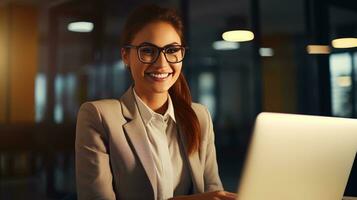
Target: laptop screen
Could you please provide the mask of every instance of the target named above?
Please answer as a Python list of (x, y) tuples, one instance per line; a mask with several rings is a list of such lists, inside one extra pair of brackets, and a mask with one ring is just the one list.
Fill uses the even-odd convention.
[[(345, 195), (349, 195), (353, 196), (355, 192), (355, 174), (350, 174), (352, 166), (357, 150), (357, 119), (351, 119), (287, 114), (269, 113), (261, 113), (257, 118), (253, 134), (238, 191), (239, 200), (274, 200), (278, 199), (301, 200), (334, 200), (341, 199), (347, 189)], [(346, 189), (346, 185), (350, 176), (350, 183)]]

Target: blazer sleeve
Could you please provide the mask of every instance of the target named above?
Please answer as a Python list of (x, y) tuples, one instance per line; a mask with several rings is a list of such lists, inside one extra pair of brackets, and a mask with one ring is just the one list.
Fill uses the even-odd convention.
[(107, 146), (108, 142), (108, 137), (105, 131), (100, 113), (95, 103), (87, 102), (82, 105), (79, 111), (77, 119), (75, 148), (76, 166), (76, 179), (78, 200), (98, 199), (99, 200), (116, 199), (113, 188), (112, 179), (113, 179), (111, 171), (108, 150)]
[(208, 126), (207, 139), (207, 146), (205, 158), (204, 175), (204, 182), (205, 186), (204, 188), (205, 192), (215, 191), (219, 190), (223, 190), (223, 188), (222, 183), (219, 176), (218, 166), (216, 156), (216, 152), (214, 140), (215, 140), (214, 136), (213, 125), (211, 117), (207, 108), (205, 106), (205, 109), (204, 109), (207, 114), (207, 122)]

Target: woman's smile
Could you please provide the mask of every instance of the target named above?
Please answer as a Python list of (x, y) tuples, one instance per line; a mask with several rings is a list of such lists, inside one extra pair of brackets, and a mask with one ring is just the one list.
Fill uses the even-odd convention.
[(170, 79), (168, 78), (172, 78), (172, 74), (174, 73), (170, 72), (145, 72), (145, 77), (146, 77), (153, 81), (157, 82), (161, 82)]

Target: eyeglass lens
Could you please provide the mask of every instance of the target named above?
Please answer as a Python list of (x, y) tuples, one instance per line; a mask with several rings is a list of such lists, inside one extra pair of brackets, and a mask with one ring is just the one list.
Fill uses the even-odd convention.
[[(139, 58), (142, 61), (146, 63), (151, 63), (155, 62), (158, 57), (160, 53), (160, 49), (158, 47), (147, 45), (146, 45), (138, 48)], [(165, 47), (163, 51), (165, 55), (166, 60), (171, 63), (175, 63), (180, 62), (183, 60), (184, 54), (184, 48), (180, 46), (176, 45), (177, 46), (171, 46)]]

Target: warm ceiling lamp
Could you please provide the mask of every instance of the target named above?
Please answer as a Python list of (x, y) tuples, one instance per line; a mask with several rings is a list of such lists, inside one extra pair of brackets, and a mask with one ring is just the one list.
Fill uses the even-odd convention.
[(84, 33), (91, 32), (93, 30), (94, 26), (95, 25), (91, 22), (79, 21), (81, 22), (73, 22), (68, 24), (67, 29), (72, 32), (79, 32)]
[(307, 45), (306, 49), (309, 55), (310, 54), (329, 54), (330, 52), (330, 47), (327, 45)]
[(352, 48), (357, 47), (357, 38), (340, 38), (332, 40), (332, 46), (335, 48)]
[(250, 41), (254, 39), (254, 33), (250, 31), (246, 30), (234, 30), (230, 31), (227, 31), (222, 34), (222, 38), (226, 41), (233, 42), (241, 42)]

